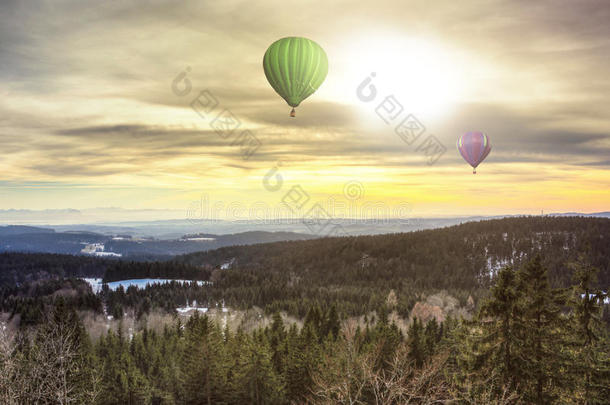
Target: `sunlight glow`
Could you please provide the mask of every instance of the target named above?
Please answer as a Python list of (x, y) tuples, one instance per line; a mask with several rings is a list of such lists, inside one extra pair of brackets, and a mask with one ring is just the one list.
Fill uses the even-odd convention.
[[(342, 58), (337, 58), (337, 67), (330, 72), (335, 76), (329, 83), (337, 82), (337, 87), (333, 88), (331, 97), (343, 102), (356, 103), (368, 110), (373, 109), (387, 96), (394, 95), (407, 112), (429, 116), (437, 116), (447, 113), (456, 102), (460, 100), (465, 90), (465, 75), (462, 71), (463, 62), (457, 53), (429, 39), (411, 38), (399, 35), (386, 34), (381, 36), (368, 36), (350, 41), (350, 45), (340, 49)], [(364, 103), (356, 97), (356, 88), (372, 73), (376, 73), (372, 83), (378, 91), (377, 99), (372, 103)]]

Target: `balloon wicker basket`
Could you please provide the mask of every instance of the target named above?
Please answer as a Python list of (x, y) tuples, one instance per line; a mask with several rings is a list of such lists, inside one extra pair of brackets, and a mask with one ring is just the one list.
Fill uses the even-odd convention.
[(290, 113), (290, 117), (295, 117), (296, 115), (295, 109), (293, 107)]

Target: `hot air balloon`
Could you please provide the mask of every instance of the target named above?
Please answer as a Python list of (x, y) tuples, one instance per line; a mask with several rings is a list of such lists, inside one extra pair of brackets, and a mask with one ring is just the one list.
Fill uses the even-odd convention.
[(457, 147), (461, 155), (473, 168), (473, 174), (476, 174), (476, 167), (487, 157), (491, 150), (491, 146), (487, 135), (481, 132), (468, 132), (458, 138)]
[(295, 108), (305, 99), (315, 92), (325, 79), (328, 71), (328, 62), (326, 54), (322, 48), (315, 42), (306, 38), (296, 37), (287, 37), (278, 40), (270, 45), (263, 58), (263, 67), (267, 79), (273, 88), (292, 108), (290, 116), (295, 117)]

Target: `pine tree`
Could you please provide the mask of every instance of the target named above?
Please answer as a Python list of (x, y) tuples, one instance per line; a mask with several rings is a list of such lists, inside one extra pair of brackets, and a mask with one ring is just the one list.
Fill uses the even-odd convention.
[(280, 314), (277, 311), (273, 316), (271, 328), (268, 333), (271, 351), (272, 353), (272, 361), (276, 372), (281, 373), (283, 372), (283, 364), (286, 348), (285, 343), (286, 337), (286, 333), (282, 319)]
[(604, 329), (601, 320), (602, 304), (608, 294), (595, 287), (598, 270), (587, 262), (583, 254), (577, 260), (569, 265), (573, 270), (574, 296), (572, 301), (576, 326), (573, 330), (577, 351), (573, 369), (574, 378), (583, 391), (583, 400), (586, 405), (606, 403), (610, 397), (610, 349), (607, 333)]
[(262, 333), (246, 339), (246, 345), (242, 347), (242, 350), (238, 359), (233, 382), (233, 392), (236, 398), (236, 403), (248, 403), (257, 405), (282, 403), (284, 399), (284, 385), (280, 377), (273, 368), (270, 347), (265, 335)]
[(196, 404), (210, 404), (215, 403), (224, 396), (226, 388), (226, 372), (223, 339), (219, 326), (211, 323), (207, 316), (200, 317), (197, 312), (190, 317), (185, 326), (184, 343), (182, 354), (181, 370), (183, 383), (183, 394), (186, 402)]
[(407, 344), (409, 350), (408, 354), (409, 358), (413, 361), (417, 368), (423, 365), (425, 358), (425, 352), (423, 332), (421, 322), (415, 316), (411, 325), (408, 331)]
[(426, 358), (430, 358), (434, 355), (437, 342), (438, 342), (440, 333), (438, 324), (435, 318), (431, 318), (427, 323), (424, 332), (424, 338), (425, 354)]
[(511, 267), (506, 267), (499, 271), (496, 284), (492, 289), (491, 297), (483, 304), (478, 315), (481, 333), (476, 339), (473, 367), (482, 367), (482, 373), (493, 378), (493, 389), (498, 395), (505, 385), (514, 390), (520, 383), (522, 374), (521, 370), (522, 366), (520, 350), (524, 343), (522, 333), (520, 333), (522, 312), (520, 304), (523, 296), (518, 284), (517, 275)]
[(311, 382), (307, 365), (305, 353), (303, 349), (302, 340), (295, 324), (293, 324), (288, 331), (286, 339), (286, 354), (283, 366), (286, 384), (286, 394), (287, 400), (297, 402), (304, 400), (303, 396), (307, 391), (310, 386)]
[[(99, 402), (104, 405), (117, 404), (125, 404), (132, 405), (149, 402), (151, 397), (151, 390), (147, 379), (136, 366), (128, 346), (123, 339), (122, 332), (116, 335), (110, 330), (105, 339), (98, 344), (97, 351), (98, 356), (103, 362), (103, 371), (101, 384), (104, 394), (100, 396)], [(119, 326), (119, 330), (123, 329)]]
[(322, 334), (323, 322), (323, 318), (320, 307), (316, 303), (316, 305), (310, 307), (308, 311), (304, 320), (304, 327), (309, 325), (321, 342), (326, 336)]
[(557, 397), (564, 386), (565, 356), (565, 332), (563, 328), (566, 318), (561, 316), (561, 306), (566, 302), (562, 291), (550, 289), (546, 268), (542, 265), (541, 256), (537, 256), (522, 268), (519, 274), (519, 285), (523, 293), (522, 302), (523, 318), (520, 332), (523, 343), (521, 356), (524, 360), (519, 371), (523, 376), (520, 387), (523, 391), (525, 400), (541, 404), (552, 403)]
[(324, 329), (323, 332), (325, 337), (330, 335), (333, 340), (336, 340), (339, 334), (340, 328), (340, 322), (336, 306), (335, 304), (332, 304), (325, 317)]

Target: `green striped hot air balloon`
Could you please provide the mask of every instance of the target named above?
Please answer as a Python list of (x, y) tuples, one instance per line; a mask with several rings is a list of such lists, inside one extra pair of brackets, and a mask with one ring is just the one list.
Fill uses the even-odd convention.
[(271, 44), (265, 53), (263, 61), (263, 68), (268, 81), (276, 92), (293, 108), (290, 115), (295, 117), (295, 108), (305, 99), (315, 92), (325, 79), (328, 71), (328, 60), (325, 52), (316, 42), (302, 37), (287, 37), (278, 40)]

